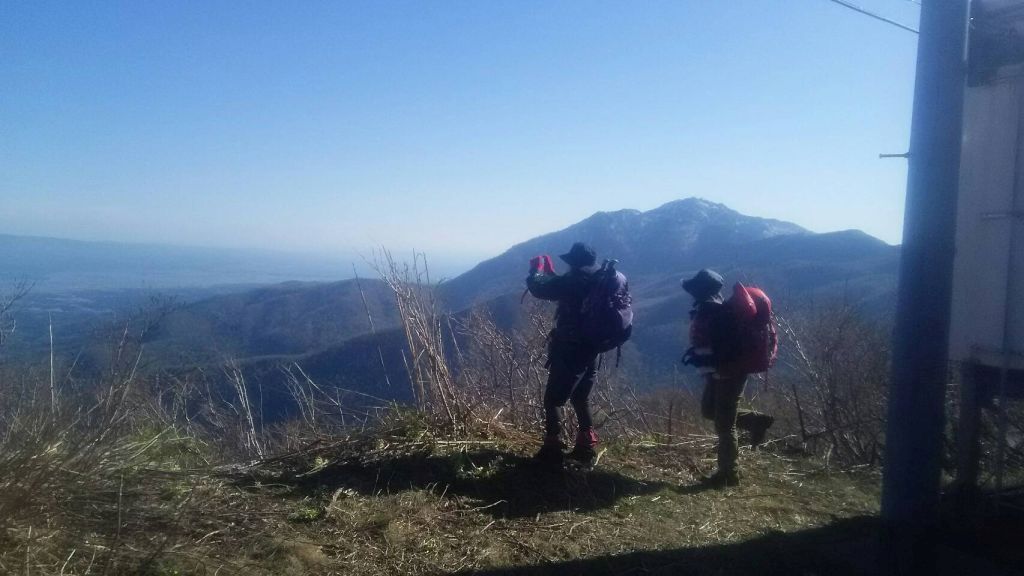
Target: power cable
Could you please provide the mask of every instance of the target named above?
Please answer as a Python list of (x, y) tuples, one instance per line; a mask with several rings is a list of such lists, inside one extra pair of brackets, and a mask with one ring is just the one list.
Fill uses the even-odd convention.
[(860, 13), (897, 27), (916, 34), (920, 32), (916, 29), (873, 12), (867, 10), (844, 0), (830, 0), (833, 2), (849, 9)]

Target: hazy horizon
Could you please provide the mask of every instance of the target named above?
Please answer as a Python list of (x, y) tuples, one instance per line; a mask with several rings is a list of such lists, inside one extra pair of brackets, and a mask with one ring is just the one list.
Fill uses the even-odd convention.
[[(88, 240), (348, 255), (381, 244), (406, 253), (414, 248), (442, 258), (480, 259), (532, 237), (570, 225), (598, 211), (649, 210), (675, 199), (698, 195), (750, 215), (790, 221), (816, 232), (857, 228), (893, 244), (900, 242), (906, 169), (903, 160), (877, 160), (878, 152), (904, 152), (908, 142), (916, 36), (821, 0), (775, 3), (740, 0), (728, 3), (651, 3), (640, 8), (613, 3), (312, 3), (288, 9), (262, 3), (240, 12), (230, 4), (36, 3), (9, 6), (0, 25), (0, 75), (8, 86), (0, 111), (6, 134), (0, 145), (0, 233)], [(864, 1), (864, 5), (914, 26), (918, 8), (910, 2)]]

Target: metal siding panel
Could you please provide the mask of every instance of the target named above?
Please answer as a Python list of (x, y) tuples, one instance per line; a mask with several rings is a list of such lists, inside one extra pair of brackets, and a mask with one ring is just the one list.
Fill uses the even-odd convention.
[[(1021, 123), (1021, 80), (968, 89), (965, 102), (964, 137), (961, 165), (960, 197), (958, 208), (956, 253), (954, 273), (950, 343), (951, 359), (955, 361), (975, 361), (996, 366), (1001, 365), (1004, 319), (1011, 318), (1011, 329), (1019, 327), (1024, 319), (1024, 295), (1019, 290), (1007, 297), (1011, 234), (1021, 224), (1010, 217), (995, 218), (991, 215), (1010, 213), (1014, 207), (1014, 187), (1016, 179)], [(1024, 261), (1018, 251), (1013, 256), (1016, 281), (1024, 272)], [(1017, 194), (1019, 204), (1024, 194)], [(1024, 369), (1023, 361), (1018, 367)]]
[[(1009, 333), (1009, 348), (1014, 351), (1024, 351), (1024, 148), (1024, 80), (1019, 79), (1015, 84), (1017, 95), (1017, 106), (1016, 110), (1018, 129), (1016, 168), (1016, 187), (1012, 207), (1017, 217), (1011, 219), (1011, 245), (1013, 250), (1010, 263), (1011, 282), (1009, 286), (1010, 291), (1007, 329)], [(1024, 368), (1024, 357), (1017, 357), (1010, 365), (1017, 368)]]

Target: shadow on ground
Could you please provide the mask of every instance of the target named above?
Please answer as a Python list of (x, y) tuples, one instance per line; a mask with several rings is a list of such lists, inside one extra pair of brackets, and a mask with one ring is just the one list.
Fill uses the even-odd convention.
[[(529, 458), (498, 450), (486, 449), (439, 454), (418, 452), (369, 458), (353, 457), (310, 473), (281, 475), (273, 479), (274, 483), (289, 486), (298, 497), (348, 488), (364, 495), (428, 489), (451, 496), (467, 497), (479, 502), (483, 512), (497, 518), (530, 517), (540, 513), (568, 510), (587, 512), (612, 506), (621, 498), (652, 493), (667, 487), (664, 483), (643, 481), (598, 467), (593, 470), (549, 470), (538, 466)], [(240, 484), (253, 484), (257, 478), (247, 476)]]
[[(859, 517), (836, 521), (828, 526), (790, 533), (775, 533), (738, 543), (669, 550), (643, 551), (585, 559), (485, 570), (456, 572), (453, 576), (595, 576), (603, 575), (706, 576), (866, 576), (884, 573), (881, 562), (884, 539), (880, 520), (874, 517)], [(1024, 567), (1011, 559), (944, 540), (935, 547), (931, 564), (913, 574), (949, 576), (1004, 576), (1020, 575)]]

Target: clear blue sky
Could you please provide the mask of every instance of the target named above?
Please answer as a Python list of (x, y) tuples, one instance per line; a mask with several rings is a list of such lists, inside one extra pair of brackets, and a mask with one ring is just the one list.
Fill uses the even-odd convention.
[[(93, 239), (342, 252), (385, 244), (401, 251), (413, 246), (444, 257), (493, 255), (514, 243), (571, 224), (599, 210), (649, 209), (674, 199), (698, 195), (755, 215), (788, 219), (818, 232), (857, 227), (895, 244), (900, 239), (906, 167), (902, 160), (877, 160), (878, 152), (905, 152), (909, 132), (916, 36), (823, 0), (509, 1), (159, 2), (56, 2), (4, 0), (0, 5), (0, 232)], [(860, 4), (916, 27), (919, 8), (908, 0), (858, 0)]]

